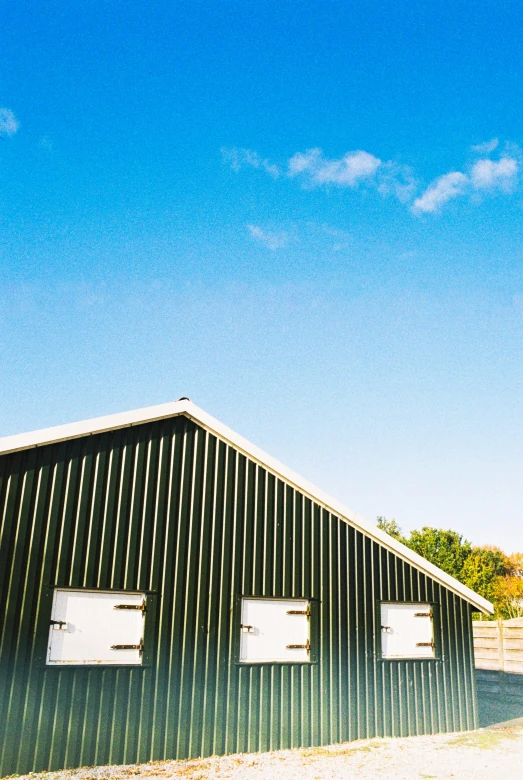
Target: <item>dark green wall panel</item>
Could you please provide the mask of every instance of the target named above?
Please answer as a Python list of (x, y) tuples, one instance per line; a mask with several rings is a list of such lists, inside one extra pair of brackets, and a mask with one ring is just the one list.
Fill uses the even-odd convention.
[[(367, 737), (422, 734), (473, 728), (476, 724), (470, 607), (467, 603), (184, 416), (31, 449), (0, 457), (0, 774), (97, 764), (121, 763), (325, 744)], [(45, 660), (53, 586), (152, 590), (146, 628), (146, 665), (142, 668), (45, 668)], [(243, 595), (314, 598), (311, 631), (313, 664), (238, 666), (239, 597)], [(442, 655), (441, 661), (379, 661), (376, 611), (380, 599), (438, 602)]]

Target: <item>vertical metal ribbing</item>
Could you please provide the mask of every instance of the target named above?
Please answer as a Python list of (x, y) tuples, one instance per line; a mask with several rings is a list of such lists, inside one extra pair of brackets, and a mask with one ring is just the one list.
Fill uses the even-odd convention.
[(347, 526), (345, 533), (347, 538), (346, 551), (345, 557), (342, 561), (342, 565), (346, 572), (346, 634), (347, 642), (344, 651), (346, 656), (347, 672), (347, 740), (353, 739), (356, 732), (354, 712), (355, 712), (356, 688), (355, 660), (352, 645), (354, 633), (354, 600), (355, 596), (354, 591), (354, 571), (353, 560), (354, 538), (354, 528)]
[(453, 702), (456, 713), (457, 730), (463, 730), (465, 726), (465, 722), (463, 710), (463, 703), (462, 691), (464, 682), (463, 677), (463, 665), (458, 663), (458, 654), (460, 651), (461, 638), (460, 611), (459, 606), (460, 600), (452, 594), (452, 622), (455, 627), (452, 638), (454, 644), (453, 653), (453, 657), (455, 673), (455, 684)]
[(158, 482), (157, 468), (159, 443), (158, 438), (158, 432), (151, 432), (145, 444), (143, 486), (139, 511), (139, 526), (136, 545), (137, 551), (135, 566), (135, 581), (139, 589), (148, 589), (150, 580), (149, 574), (151, 563), (152, 529), (156, 500), (155, 495)]
[(224, 531), (223, 481), (225, 481), (227, 448), (221, 441), (217, 444), (215, 468), (214, 470), (215, 478), (213, 496), (213, 529), (214, 549), (211, 573), (212, 579), (209, 618), (209, 629), (214, 640), (211, 674), (208, 687), (212, 696), (211, 707), (208, 724), (204, 736), (209, 747), (204, 754), (206, 755), (218, 753), (222, 743), (221, 738), (222, 722), (221, 718), (222, 692), (220, 684), (223, 653), (222, 649), (223, 641), (223, 603), (224, 554), (227, 546)]
[[(239, 545), (241, 552), (237, 561), (237, 573), (238, 587), (234, 594), (249, 592), (252, 573), (252, 538), (253, 518), (249, 514), (251, 484), (250, 473), (253, 465), (243, 458), (239, 472), (236, 505), (238, 509), (237, 532), (242, 541)], [(249, 683), (250, 669), (240, 669), (236, 694), (236, 703), (235, 707), (237, 714), (234, 738), (235, 752), (247, 750), (247, 742), (249, 703)], [(234, 640), (236, 633), (233, 619), (231, 623), (231, 636)], [(231, 663), (235, 661), (233, 648), (231, 652)]]
[(181, 661), (180, 646), (182, 637), (180, 615), (181, 596), (185, 575), (185, 545), (186, 525), (183, 515), (184, 486), (186, 482), (187, 462), (187, 447), (186, 424), (177, 427), (173, 436), (173, 465), (174, 471), (169, 488), (169, 509), (167, 517), (169, 540), (164, 561), (164, 576), (162, 580), (161, 606), (161, 616), (159, 624), (159, 634), (160, 652), (158, 658), (158, 672), (161, 677), (161, 696), (165, 690), (165, 712), (163, 724), (159, 719), (158, 726), (164, 725), (163, 739), (157, 744), (158, 756), (167, 754), (175, 755), (178, 732), (178, 723), (177, 716)]
[[(442, 724), (443, 722), (441, 712), (441, 663), (430, 669), (431, 679), (431, 713), (432, 733), (434, 734), (443, 730)], [(441, 655), (440, 634), (440, 610), (436, 607), (436, 617), (434, 626), (435, 638), (439, 646), (438, 649)], [(438, 603), (438, 597), (437, 588), (432, 580), (428, 580), (428, 595), (431, 602)]]
[(460, 672), (461, 682), (459, 699), (461, 703), (461, 718), (462, 728), (466, 729), (471, 721), (469, 709), (470, 705), (469, 696), (467, 696), (467, 682), (468, 665), (467, 661), (468, 651), (466, 644), (464, 618), (464, 605), (461, 599), (456, 599), (456, 609), (459, 625), (459, 630), (457, 633), (457, 651), (462, 659)]
[[(469, 606), (283, 481), (187, 419), (177, 418), (61, 443), (0, 458), (0, 708), (1, 770), (3, 774), (69, 766), (318, 744), (378, 734), (420, 733), (471, 727), (476, 721)], [(147, 589), (156, 592), (147, 617), (152, 665), (144, 669), (44, 668), (52, 586)], [(252, 595), (314, 598), (310, 632), (316, 662), (310, 665), (238, 667), (238, 595)], [(381, 662), (376, 656), (381, 638), (376, 628), (379, 600), (404, 599), (439, 602), (443, 659), (436, 662)]]
[[(35, 516), (40, 519), (44, 510), (46, 486), (49, 471), (48, 462), (42, 470), (34, 459), (32, 465), (32, 475), (29, 479), (21, 481), (20, 510), (17, 523), (16, 537), (19, 543), (25, 547), (25, 561), (17, 556), (13, 556), (11, 576), (8, 587), (11, 595), (18, 591), (16, 610), (6, 615), (6, 629), (10, 622), (14, 630), (10, 650), (11, 654), (13, 678), (23, 679), (23, 684), (9, 691), (9, 707), (14, 716), (18, 718), (22, 736), (31, 738), (31, 728), (27, 721), (27, 713), (34, 706), (33, 691), (27, 687), (27, 683), (35, 674), (31, 661), (32, 650), (31, 631), (35, 609), (32, 585), (33, 578), (39, 576), (36, 567), (38, 551), (42, 529), (41, 524), (35, 521)], [(17, 754), (20, 749), (20, 739), (11, 745), (13, 760), (17, 761)], [(19, 564), (23, 566), (22, 570), (18, 570)]]
[(187, 707), (189, 722), (187, 741), (187, 752), (194, 755), (201, 753), (201, 724), (203, 690), (201, 683), (200, 670), (203, 665), (207, 637), (206, 630), (206, 606), (208, 598), (207, 564), (208, 560), (208, 530), (207, 526), (208, 520), (207, 506), (208, 452), (209, 437), (206, 431), (198, 431), (196, 454), (193, 473), (191, 503), (191, 520), (193, 527), (193, 548), (189, 566), (195, 573), (194, 589), (188, 584), (186, 595), (188, 620), (194, 623), (194, 636), (189, 668), (190, 672), (187, 687)]
[(236, 508), (237, 486), (237, 467), (238, 453), (227, 447), (227, 477), (224, 487), (225, 502), (224, 523), (224, 537), (225, 547), (224, 564), (222, 569), (223, 577), (223, 590), (221, 596), (221, 606), (223, 626), (223, 633), (222, 638), (225, 663), (222, 664), (223, 686), (222, 692), (223, 700), (222, 708), (223, 728), (220, 743), (220, 752), (234, 752), (234, 744), (236, 712), (233, 718), (228, 718), (228, 713), (234, 711), (236, 706), (233, 687), (236, 676), (235, 671), (232, 667), (232, 644), (233, 639), (232, 624), (232, 614), (235, 574), (236, 556), (238, 552), (235, 544), (237, 515)]
[(475, 667), (472, 618), (472, 607), (467, 604), (462, 604), (468, 615), (464, 622), (466, 629), (467, 653), (468, 669), (467, 692), (470, 697), (470, 704), (471, 708), (469, 728), (474, 729), (479, 727), (477, 694), (475, 682)]
[(152, 708), (152, 726), (150, 755), (153, 759), (165, 754), (166, 746), (166, 728), (170, 689), (168, 682), (172, 668), (172, 583), (174, 579), (172, 565), (177, 534), (177, 526), (175, 522), (176, 504), (176, 495), (179, 473), (178, 441), (181, 435), (175, 430), (170, 430), (166, 425), (162, 431), (162, 464), (157, 503), (157, 517), (153, 541), (152, 564), (150, 588), (161, 593), (157, 606), (158, 633), (155, 647), (157, 662), (157, 669), (152, 688), (154, 704)]
[(366, 692), (364, 687), (363, 676), (365, 665), (365, 660), (362, 650), (361, 642), (363, 626), (363, 617), (362, 613), (363, 599), (362, 541), (362, 535), (356, 531), (354, 539), (353, 565), (355, 578), (354, 583), (354, 624), (355, 628), (354, 645), (354, 651), (356, 662), (355, 670), (356, 684), (356, 697), (355, 701), (357, 730), (356, 733), (356, 739), (363, 738), (366, 736), (364, 723), (364, 704)]
[(370, 602), (370, 613), (369, 617), (370, 625), (370, 642), (372, 685), (372, 694), (373, 714), (372, 727), (370, 736), (374, 736), (383, 732), (380, 725), (381, 715), (379, 705), (379, 691), (378, 676), (377, 653), (378, 642), (381, 641), (381, 636), (377, 634), (377, 624), (375, 611), (377, 602), (379, 595), (379, 546), (372, 540), (371, 545), (370, 576), (371, 585)]
[(443, 645), (446, 661), (444, 672), (445, 678), (445, 703), (446, 729), (450, 731), (455, 731), (454, 704), (453, 700), (454, 694), (454, 679), (452, 658), (453, 654), (453, 646), (449, 632), (451, 624), (451, 612), (449, 608), (449, 592), (441, 588), (441, 616)]
[(117, 485), (121, 451), (119, 446), (113, 446), (108, 449), (106, 483), (102, 501), (100, 521), (101, 525), (98, 560), (95, 580), (96, 586), (101, 588), (108, 587), (110, 582), (112, 538), (112, 526), (111, 519), (114, 514), (117, 495)]
[(373, 664), (374, 647), (372, 643), (372, 633), (374, 618), (374, 612), (375, 606), (372, 600), (372, 571), (370, 567), (370, 553), (372, 542), (371, 538), (363, 537), (363, 545), (362, 549), (363, 557), (363, 626), (365, 665), (364, 678), (365, 700), (365, 735), (368, 737), (373, 735), (373, 731), (371, 727), (371, 722), (373, 718), (373, 713), (372, 709), (373, 699), (372, 676), (371, 671)]
[(328, 582), (329, 600), (329, 617), (330, 653), (331, 665), (329, 679), (330, 709), (330, 742), (340, 742), (340, 721), (339, 698), (338, 692), (339, 688), (340, 660), (339, 627), (340, 622), (339, 609), (339, 576), (338, 561), (339, 539), (339, 520), (329, 513), (328, 521), (330, 526), (329, 545), (329, 569), (325, 577)]
[(183, 566), (185, 576), (179, 590), (180, 662), (179, 673), (178, 704), (176, 714), (177, 730), (176, 755), (190, 754), (190, 726), (191, 704), (190, 700), (192, 675), (193, 655), (195, 647), (197, 627), (194, 623), (194, 614), (195, 608), (194, 597), (197, 586), (198, 576), (195, 566), (197, 548), (198, 522), (195, 516), (195, 490), (197, 471), (197, 459), (199, 439), (205, 434), (202, 430), (194, 430), (186, 431), (186, 436), (190, 443), (190, 457), (188, 461), (181, 505), (184, 516), (182, 525), (187, 529), (183, 552), (184, 560), (178, 564)]
[[(8, 600), (5, 615), (1, 651), (7, 662), (10, 675), (2, 675), (5, 680), (5, 704), (18, 733), (22, 724), (22, 687), (16, 683), (16, 679), (25, 682), (24, 636), (21, 630), (22, 623), (20, 611), (26, 584), (22, 577), (25, 566), (25, 555), (27, 544), (29, 504), (35, 478), (36, 462), (32, 452), (25, 464), (25, 469), (20, 476), (16, 475), (8, 487), (7, 501), (11, 506), (13, 512), (11, 538), (14, 543), (9, 572), (6, 582)], [(4, 761), (17, 762), (17, 742), (13, 743), (12, 739), (7, 740), (4, 749)]]
[(97, 524), (100, 514), (101, 491), (103, 487), (103, 475), (107, 454), (107, 450), (103, 448), (92, 455), (90, 466), (91, 474), (84, 491), (85, 507), (79, 506), (80, 514), (85, 513), (86, 519), (84, 538), (78, 546), (80, 555), (84, 559), (80, 565), (82, 570), (84, 588), (95, 580), (93, 576), (97, 560)]
[(443, 594), (439, 585), (435, 583), (434, 588), (433, 597), (436, 604), (438, 604), (438, 622), (440, 651), (442, 662), (436, 668), (436, 672), (438, 684), (437, 692), (438, 706), (438, 731), (443, 731), (448, 730), (447, 699), (447, 680), (446, 669), (447, 657), (446, 644), (444, 640), (443, 609)]
[(457, 673), (459, 685), (458, 690), (459, 721), (460, 725), (460, 730), (466, 729), (469, 722), (468, 709), (469, 703), (466, 693), (467, 683), (466, 676), (467, 672), (466, 653), (466, 649), (464, 639), (463, 614), (463, 605), (461, 599), (456, 598), (454, 605), (456, 628), (456, 655), (461, 658), (461, 663), (457, 662)]
[(216, 671), (218, 660), (215, 647), (216, 639), (215, 611), (217, 610), (220, 596), (217, 576), (220, 565), (220, 545), (221, 535), (217, 526), (217, 484), (219, 472), (219, 446), (215, 437), (209, 437), (207, 455), (207, 485), (205, 505), (207, 517), (207, 542), (202, 547), (202, 554), (205, 558), (207, 593), (203, 587), (201, 591), (202, 609), (202, 623), (205, 633), (205, 651), (202, 659), (203, 679), (199, 681), (202, 688), (202, 712), (200, 753), (207, 755), (213, 752), (213, 748), (215, 721)]
[[(145, 492), (146, 498), (144, 505), (141, 541), (143, 555), (140, 559), (137, 577), (139, 583), (149, 590), (157, 591), (160, 577), (159, 565), (161, 560), (160, 551), (165, 542), (165, 526), (163, 522), (167, 504), (167, 466), (170, 448), (170, 440), (164, 424), (156, 428), (151, 440), (150, 455), (150, 467), (148, 471), (148, 484)], [(153, 672), (150, 670), (142, 675), (134, 675), (137, 690), (138, 714), (136, 749), (136, 761), (147, 761), (154, 751), (153, 738), (156, 681)], [(158, 645), (154, 641), (154, 649), (158, 654)], [(158, 617), (157, 599), (154, 611)], [(152, 638), (149, 634), (148, 642), (152, 643)]]
[(214, 572), (216, 593), (217, 593), (215, 623), (217, 650), (217, 660), (215, 693), (213, 746), (212, 753), (217, 754), (225, 752), (226, 736), (226, 706), (227, 662), (226, 645), (228, 633), (230, 605), (226, 595), (229, 591), (230, 565), (230, 546), (228, 542), (230, 531), (228, 527), (228, 514), (227, 492), (230, 481), (229, 476), (230, 469), (229, 458), (230, 454), (229, 449), (225, 444), (219, 443), (219, 471), (220, 477), (214, 499), (216, 503), (216, 527), (220, 529), (219, 564)]

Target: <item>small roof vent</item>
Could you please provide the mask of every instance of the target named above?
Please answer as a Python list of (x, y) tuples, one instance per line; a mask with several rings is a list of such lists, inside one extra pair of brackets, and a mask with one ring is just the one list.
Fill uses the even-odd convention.
[(176, 400), (178, 401), (190, 401), (190, 398), (183, 396), (185, 397), (180, 397), (180, 398)]

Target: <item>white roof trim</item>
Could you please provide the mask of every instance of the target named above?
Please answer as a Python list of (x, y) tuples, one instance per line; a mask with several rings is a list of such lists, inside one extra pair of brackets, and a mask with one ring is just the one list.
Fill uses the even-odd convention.
[(478, 610), (491, 615), (494, 611), (491, 603), (366, 520), (341, 504), (211, 416), (190, 401), (181, 400), (165, 404), (58, 426), (27, 433), (0, 438), (0, 455), (52, 443), (176, 416), (185, 415), (232, 445), (301, 491), (339, 517), (360, 530), (368, 536), (470, 603)]

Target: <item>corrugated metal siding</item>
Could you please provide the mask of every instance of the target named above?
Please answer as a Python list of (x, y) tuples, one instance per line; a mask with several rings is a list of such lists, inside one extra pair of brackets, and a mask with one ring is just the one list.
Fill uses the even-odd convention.
[[(409, 735), (472, 728), (476, 725), (471, 616), (468, 604), (185, 417), (178, 417), (11, 454), (0, 458), (1, 541), (0, 546), (0, 774), (67, 767), (327, 744), (378, 735)], [(146, 655), (144, 668), (45, 668), (45, 659), (53, 585), (64, 587), (113, 588), (151, 591), (146, 631)], [(239, 635), (238, 600), (241, 595), (314, 598), (311, 630), (314, 664), (238, 666)], [(379, 599), (433, 601), (440, 604), (442, 661), (379, 661), (376, 610)]]

